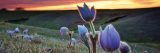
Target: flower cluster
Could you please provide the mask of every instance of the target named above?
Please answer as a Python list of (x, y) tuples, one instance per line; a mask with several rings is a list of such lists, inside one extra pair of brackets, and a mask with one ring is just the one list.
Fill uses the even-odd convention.
[(98, 39), (99, 41), (99, 42), (104, 51), (108, 52), (112, 52), (111, 53), (116, 50), (118, 49), (122, 52), (120, 53), (128, 53), (130, 52), (130, 48), (128, 44), (125, 42), (121, 42), (119, 33), (117, 31), (112, 24), (108, 24), (103, 31), (101, 26), (100, 29), (100, 31), (98, 32), (95, 31), (94, 25), (93, 23), (96, 17), (96, 11), (93, 5), (90, 10), (89, 8), (86, 4), (85, 2), (83, 6), (85, 7), (76, 6), (78, 7), (78, 11), (80, 15), (82, 20), (87, 23), (89, 24), (91, 32), (89, 31), (88, 31), (87, 27), (86, 27), (83, 25), (78, 25), (78, 31), (80, 36), (82, 40), (89, 49), (89, 53), (96, 53), (96, 46)]

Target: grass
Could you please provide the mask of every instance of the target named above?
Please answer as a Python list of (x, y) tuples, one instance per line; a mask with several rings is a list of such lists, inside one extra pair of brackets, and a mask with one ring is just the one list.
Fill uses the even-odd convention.
[[(60, 37), (57, 32), (59, 31), (55, 30), (49, 30), (51, 29), (37, 27), (29, 26), (15, 24), (5, 23), (0, 23), (0, 30), (1, 28), (0, 35), (0, 39), (4, 41), (4, 42), (1, 48), (2, 48), (6, 49), (4, 51), (7, 53), (43, 53), (43, 50), (46, 48), (51, 48), (53, 53), (88, 53), (87, 47), (85, 47), (82, 43), (76, 44), (75, 49), (71, 48), (67, 48), (68, 43), (68, 39), (67, 35), (64, 41), (60, 40)], [(7, 29), (13, 29), (14, 27), (18, 27), (17, 26), (21, 29), (25, 29), (26, 28), (30, 29), (30, 33), (29, 31), (30, 36), (41, 38), (43, 40), (42, 43), (38, 44), (34, 43), (30, 43), (20, 38), (19, 39), (15, 38), (11, 38), (7, 37), (4, 31)], [(150, 47), (147, 46), (152, 44), (148, 43), (147, 45), (144, 44), (140, 44), (136, 43), (137, 47), (136, 48), (138, 48), (137, 50), (141, 53), (145, 50), (150, 49), (151, 49), (156, 52), (159, 52), (158, 48)], [(97, 47), (97, 53), (107, 53), (103, 51), (103, 49), (98, 46)], [(130, 45), (132, 48), (133, 49), (135, 48), (135, 47), (134, 48), (135, 43), (130, 43)], [(75, 34), (74, 38), (78, 38), (79, 37)], [(23, 35), (21, 32), (19, 35)], [(117, 53), (118, 53), (118, 51), (114, 52)], [(52, 36), (50, 35), (48, 34), (52, 34)], [(155, 45), (157, 45), (156, 43)], [(43, 32), (45, 33), (42, 33)], [(50, 33), (51, 32), (53, 33)], [(36, 33), (38, 34), (35, 34)]]
[[(13, 24), (6, 23), (2, 23), (0, 24), (1, 26), (0, 29), (1, 27), (0, 39), (4, 41), (3, 49), (4, 47), (6, 50), (6, 52), (10, 53), (14, 52), (12, 53), (27, 53), (25, 52), (34, 53), (41, 53), (44, 48), (52, 48), (54, 52), (55, 53), (61, 53), (63, 49), (64, 50), (66, 50), (62, 52), (66, 52), (68, 53), (72, 52), (76, 53), (74, 52), (79, 52), (79, 51), (72, 50), (67, 48), (68, 40), (66, 37), (64, 41), (61, 41), (59, 36), (58, 35), (57, 37), (55, 33), (52, 34), (55, 35), (56, 36), (52, 36), (44, 35), (45, 34), (47, 33), (44, 33), (43, 35), (41, 33), (42, 32), (38, 32), (39, 30), (48, 32), (49, 29), (38, 28), (34, 27), (21, 25)], [(30, 35), (34, 37), (38, 37), (44, 40), (43, 41), (41, 44), (37, 44), (26, 42), (25, 40), (21, 39), (15, 39), (17, 38), (10, 39), (9, 36), (8, 38), (4, 32), (4, 30), (9, 29), (16, 27), (17, 26), (21, 28), (19, 29), (22, 29), (26, 27), (30, 29), (34, 28), (34, 30), (30, 30)], [(74, 48), (79, 48), (75, 50), (80, 50), (80, 52), (81, 53), (83, 53), (87, 51), (87, 48), (82, 44), (78, 45)], [(37, 34), (34, 34), (35, 29), (37, 32), (36, 32)], [(24, 35), (22, 34), (20, 33), (20, 35)], [(50, 31), (52, 31), (51, 29)], [(39, 34), (41, 34), (41, 35), (39, 35)], [(3, 27), (2, 25), (3, 24)], [(11, 28), (8, 28), (9, 27)]]
[(5, 32), (6, 30), (13, 29), (17, 27), (19, 27), (21, 32), (25, 29), (29, 28), (27, 29), (31, 30), (29, 32), (29, 34), (40, 34), (45, 35), (51, 37), (57, 37), (61, 35), (53, 35), (55, 34), (59, 34), (59, 31), (58, 30), (54, 30), (50, 29), (37, 27), (29, 26), (22, 25), (16, 24), (12, 24), (8, 23), (0, 22), (0, 30), (1, 32)]

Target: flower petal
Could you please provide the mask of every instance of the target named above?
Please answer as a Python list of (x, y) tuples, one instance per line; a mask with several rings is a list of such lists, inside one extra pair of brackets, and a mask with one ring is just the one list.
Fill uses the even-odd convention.
[(91, 12), (93, 19), (94, 22), (96, 15), (96, 11), (93, 5), (91, 8)]
[(83, 18), (87, 21), (91, 21), (93, 18), (93, 17), (89, 8), (86, 4), (85, 2), (84, 4), (83, 7), (84, 5), (84, 10), (87, 16)]
[(94, 16), (96, 12), (96, 11), (93, 5), (91, 8), (91, 12)]
[(109, 28), (109, 33), (108, 33), (112, 39), (111, 42), (112, 46), (111, 44), (113, 50), (114, 49), (115, 49), (119, 47), (118, 43), (119, 45), (120, 43), (120, 39), (119, 34), (113, 26), (111, 23), (109, 26), (108, 24)]
[(82, 20), (86, 22), (86, 18), (88, 15), (85, 11), (83, 7), (76, 6), (78, 7), (78, 11), (80, 15)]

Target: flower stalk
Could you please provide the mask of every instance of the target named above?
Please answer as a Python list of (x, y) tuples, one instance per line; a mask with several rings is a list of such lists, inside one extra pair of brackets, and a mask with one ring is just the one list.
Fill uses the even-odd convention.
[(89, 22), (89, 25), (93, 34), (92, 33), (93, 37), (94, 38), (96, 34), (95, 29), (93, 22)]
[(91, 44), (92, 48), (92, 53), (96, 53), (96, 34), (93, 22), (89, 22), (90, 27), (92, 32), (92, 36), (91, 34), (90, 37), (92, 45)]
[(91, 49), (92, 53), (96, 53), (96, 39), (91, 36), (90, 36), (92, 44), (91, 47), (92, 45), (92, 51)]

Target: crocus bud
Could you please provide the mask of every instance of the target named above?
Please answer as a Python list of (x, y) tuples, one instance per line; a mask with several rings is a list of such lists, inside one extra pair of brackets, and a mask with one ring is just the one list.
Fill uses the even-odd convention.
[(107, 52), (109, 51), (112, 52), (117, 49), (119, 48), (120, 44), (120, 38), (119, 34), (113, 26), (114, 25), (110, 24), (109, 25), (108, 24), (102, 32), (101, 30), (100, 39), (100, 44), (103, 49)]
[(94, 6), (90, 8), (92, 9), (89, 9), (89, 8), (86, 4), (85, 2), (83, 6), (85, 7), (76, 6), (78, 7), (78, 9), (79, 13), (83, 21), (87, 22), (91, 22), (95, 20), (96, 15), (96, 11), (94, 7)]
[(120, 48), (119, 48), (121, 53), (131, 53), (131, 49), (129, 45), (125, 42), (122, 42), (121, 40)]
[(70, 30), (66, 27), (61, 27), (60, 30), (61, 35), (68, 35), (69, 31)]
[(89, 44), (89, 40), (88, 42), (89, 38), (87, 37), (88, 29), (83, 25), (78, 25), (78, 32), (80, 36), (81, 39), (88, 48), (90, 47)]
[(145, 53), (149, 53), (146, 49), (144, 52)]
[(20, 31), (18, 27), (15, 28), (15, 33), (19, 33)]
[(78, 32), (81, 37), (85, 36), (88, 31), (88, 29), (83, 25), (78, 25)]

